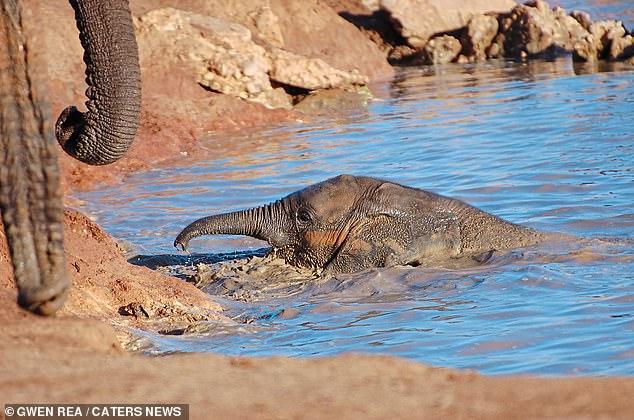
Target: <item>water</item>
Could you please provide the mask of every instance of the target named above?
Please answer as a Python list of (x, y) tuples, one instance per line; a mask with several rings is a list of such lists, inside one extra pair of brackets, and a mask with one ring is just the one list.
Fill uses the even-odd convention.
[[(149, 336), (158, 351), (209, 351), (240, 355), (326, 356), (350, 351), (397, 355), (434, 365), (476, 369), (488, 374), (535, 373), (550, 375), (634, 375), (634, 72), (614, 67), (611, 72), (587, 73), (564, 58), (555, 62), (491, 62), (478, 65), (404, 69), (391, 81), (377, 87), (378, 98), (367, 106), (344, 110), (335, 116), (270, 129), (208, 138), (205, 152), (178, 160), (177, 167), (138, 174), (119, 187), (82, 194), (86, 211), (116, 237), (133, 245), (141, 254), (175, 254), (172, 239), (186, 224), (202, 216), (259, 205), (339, 173), (377, 176), (461, 199), (509, 220), (544, 230), (564, 232), (585, 238), (571, 248), (543, 247), (476, 270), (398, 268), (370, 271), (304, 287), (289, 295), (267, 290), (251, 302), (241, 302), (227, 295), (217, 297), (237, 321), (236, 326), (201, 335)], [(193, 252), (219, 253), (263, 247), (264, 243), (246, 237), (207, 237), (191, 242)]]
[(621, 20), (627, 29), (631, 30), (634, 23), (634, 9), (630, 0), (552, 0), (548, 2), (551, 6), (560, 6), (569, 11), (578, 10), (589, 12), (594, 21), (601, 20), (612, 19)]

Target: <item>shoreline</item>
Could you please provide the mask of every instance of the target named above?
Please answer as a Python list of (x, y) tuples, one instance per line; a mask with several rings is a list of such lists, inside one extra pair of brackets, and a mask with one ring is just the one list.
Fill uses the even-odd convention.
[(157, 331), (201, 320), (230, 322), (210, 296), (188, 283), (126, 262), (121, 249), (111, 237), (80, 213), (68, 210), (65, 217), (67, 266), (74, 279), (68, 302), (57, 316), (49, 318), (40, 317), (19, 309), (15, 303), (16, 289), (8, 278), (7, 252), (4, 236), (0, 242), (0, 273), (5, 282), (0, 289), (0, 353), (0, 392), (5, 403), (109, 403), (174, 402), (190, 404), (191, 418), (206, 418), (210, 415), (228, 417), (278, 418), (283, 417), (321, 418), (335, 415), (339, 418), (369, 417), (429, 418), (590, 417), (630, 418), (630, 396), (634, 391), (634, 377), (540, 377), (524, 375), (485, 376), (472, 371), (429, 366), (397, 357), (350, 354), (310, 359), (282, 357), (236, 357), (213, 354), (185, 354), (154, 357), (124, 351), (122, 343), (128, 340), (130, 328)]

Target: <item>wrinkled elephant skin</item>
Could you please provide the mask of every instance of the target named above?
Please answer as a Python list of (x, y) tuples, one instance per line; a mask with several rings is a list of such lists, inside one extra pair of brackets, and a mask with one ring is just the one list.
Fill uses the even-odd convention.
[[(62, 197), (55, 139), (46, 100), (46, 68), (30, 47), (34, 42), (26, 33), (20, 2), (13, 0), (0, 1), (0, 211), (10, 251), (20, 306), (39, 314), (51, 315), (64, 303), (70, 285), (65, 268), (63, 241)], [(122, 156), (130, 146), (138, 126), (140, 106), (140, 84), (137, 45), (127, 0), (71, 0), (85, 53), (87, 92), (87, 112), (80, 112), (74, 107), (68, 107), (59, 118), (55, 128), (57, 139), (66, 152), (85, 163), (99, 165), (113, 162)]]
[(503, 220), (460, 201), (425, 191), (374, 178), (342, 175), (308, 187), (273, 203), (253, 209), (202, 218), (189, 225), (176, 238), (175, 245), (185, 249), (191, 239), (201, 235), (224, 234), (241, 234), (268, 241), (276, 253), (292, 265), (324, 270), (328, 273), (356, 272), (367, 268), (399, 265), (432, 266), (460, 258), (469, 258), (478, 263), (486, 261), (495, 250), (505, 250), (533, 245), (545, 239), (545, 234)]

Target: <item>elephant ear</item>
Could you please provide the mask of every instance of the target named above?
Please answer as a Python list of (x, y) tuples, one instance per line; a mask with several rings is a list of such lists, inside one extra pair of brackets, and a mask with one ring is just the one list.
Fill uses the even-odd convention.
[(448, 199), (433, 193), (418, 189), (385, 182), (376, 189), (371, 206), (373, 210), (368, 213), (368, 217), (388, 217), (394, 219), (393, 226), (406, 226), (401, 239), (407, 243), (406, 249), (399, 257), (407, 259), (400, 262), (415, 265), (416, 260), (420, 258), (427, 260), (437, 258), (455, 257), (460, 254), (462, 246), (460, 225), (458, 215), (452, 210)]
[(424, 215), (433, 211), (441, 197), (433, 193), (418, 189), (399, 185), (389, 182), (384, 182), (377, 188), (371, 196), (367, 215), (370, 217), (376, 217), (381, 216), (411, 218), (420, 218)]

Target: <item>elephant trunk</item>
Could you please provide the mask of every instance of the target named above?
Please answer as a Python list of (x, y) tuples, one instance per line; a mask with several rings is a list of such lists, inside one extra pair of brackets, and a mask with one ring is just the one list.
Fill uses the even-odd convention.
[(251, 209), (205, 217), (195, 221), (180, 232), (174, 243), (175, 248), (179, 246), (185, 251), (190, 240), (198, 236), (220, 234), (244, 235), (267, 241), (274, 246), (280, 245), (283, 240), (283, 231), (282, 227), (285, 219), (285, 213), (281, 200), (267, 205)]
[(66, 270), (63, 242), (64, 227), (62, 193), (57, 162), (57, 147), (50, 124), (49, 110), (45, 103), (46, 91), (45, 86), (46, 74), (40, 70), (43, 58), (34, 47), (37, 40), (32, 37), (33, 28), (28, 26), (28, 19), (22, 19), (20, 1), (0, 1), (0, 214), (5, 229), (0, 224), (0, 243), (6, 238), (18, 291), (18, 302), (21, 307), (42, 315), (50, 315), (60, 308), (67, 297), (70, 283)]
[(84, 61), (86, 65), (87, 101), (87, 111), (83, 113), (73, 106), (66, 108), (58, 119), (55, 129), (58, 142), (68, 154), (85, 163), (93, 165), (103, 165), (116, 161), (129, 149), (138, 129), (141, 100), (141, 90), (138, 51), (128, 0), (69, 0), (75, 12), (76, 21), (84, 51)]

